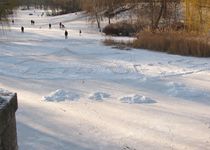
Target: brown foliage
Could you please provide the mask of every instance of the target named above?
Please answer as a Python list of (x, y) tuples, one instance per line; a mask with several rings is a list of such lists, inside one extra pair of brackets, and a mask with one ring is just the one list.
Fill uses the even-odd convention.
[(158, 33), (144, 32), (140, 34), (138, 39), (133, 41), (133, 47), (138, 48), (148, 49), (152, 50), (165, 52), (175, 54), (191, 56), (204, 57), (210, 57), (210, 40), (209, 36), (199, 35), (195, 33), (177, 32), (160, 32)]
[(120, 23), (111, 24), (107, 25), (103, 30), (103, 32), (107, 35), (123, 36), (130, 36), (134, 35), (134, 34), (136, 31), (136, 29), (133, 24), (130, 24), (126, 22), (118, 22)]
[(204, 57), (210, 57), (210, 37), (206, 35), (198, 35), (197, 33), (177, 32), (158, 32), (154, 33), (147, 31), (146, 31), (139, 34), (137, 39), (131, 42), (115, 41), (112, 39), (108, 39), (104, 41), (105, 45), (121, 45), (125, 46), (126, 45), (130, 47), (142, 49), (146, 49), (155, 51), (166, 52), (171, 54), (175, 54), (187, 56)]

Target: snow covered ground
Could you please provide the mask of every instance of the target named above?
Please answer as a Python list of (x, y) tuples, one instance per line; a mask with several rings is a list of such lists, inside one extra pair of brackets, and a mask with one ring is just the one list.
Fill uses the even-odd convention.
[[(90, 24), (84, 14), (80, 13), (53, 17), (39, 16), (43, 11), (35, 10), (28, 11), (18, 11), (14, 17), (15, 23), (10, 25), (6, 32), (1, 31), (0, 42), (0, 87), (18, 93), (19, 107), (17, 114), (18, 142), (20, 150), (118, 150), (167, 150), (171, 149), (184, 150), (210, 150), (210, 59), (178, 56), (144, 50), (136, 50), (124, 51), (104, 46), (100, 40), (107, 38), (97, 31), (96, 26)], [(64, 40), (64, 30), (59, 29), (59, 22), (63, 22), (69, 32), (69, 38)], [(25, 26), (25, 33), (20, 32), (20, 26)], [(35, 25), (30, 25), (30, 19), (35, 20)], [(48, 23), (52, 23), (52, 29), (48, 29)], [(78, 36), (81, 28), (82, 35)], [(31, 12), (34, 16), (28, 16)]]

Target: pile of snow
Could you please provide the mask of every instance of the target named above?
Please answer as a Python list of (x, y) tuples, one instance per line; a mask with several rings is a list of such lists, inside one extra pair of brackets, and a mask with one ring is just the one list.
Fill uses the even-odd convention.
[(152, 103), (156, 103), (156, 101), (148, 97), (139, 95), (134, 95), (132, 96), (127, 96), (120, 98), (120, 101), (124, 102), (122, 103), (137, 104), (145, 104)]
[(68, 91), (60, 89), (57, 90), (51, 93), (47, 96), (45, 96), (44, 95), (43, 100), (48, 101), (54, 102), (69, 101), (74, 101), (79, 99), (80, 97), (79, 95), (73, 92)]
[(14, 93), (10, 92), (7, 90), (0, 88), (0, 97), (3, 99), (8, 101), (9, 100), (14, 96)]
[(93, 93), (89, 98), (89, 99), (94, 100), (101, 101), (111, 97), (110, 94), (102, 92), (95, 92), (97, 93)]
[(12, 93), (7, 90), (0, 88), (0, 95), (8, 95)]

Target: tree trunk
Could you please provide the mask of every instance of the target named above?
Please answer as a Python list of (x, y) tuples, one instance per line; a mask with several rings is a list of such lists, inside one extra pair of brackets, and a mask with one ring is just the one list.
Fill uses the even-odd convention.
[[(166, 8), (166, 0), (162, 0), (161, 5), (160, 11), (157, 19), (156, 20), (153, 28), (156, 29), (157, 29), (161, 18), (163, 15), (164, 9), (167, 9)], [(165, 11), (166, 11), (167, 10), (165, 10)]]
[(97, 23), (97, 24), (99, 31), (101, 31), (100, 20), (99, 16), (98, 15), (96, 11), (95, 15)]

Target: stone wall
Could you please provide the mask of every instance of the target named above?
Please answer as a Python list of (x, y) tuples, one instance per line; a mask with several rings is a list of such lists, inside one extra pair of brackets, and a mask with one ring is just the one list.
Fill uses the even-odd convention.
[(17, 95), (15, 94), (1, 93), (0, 91), (0, 150), (18, 150), (17, 141), (16, 122), (15, 113), (17, 109), (18, 105), (17, 104)]

